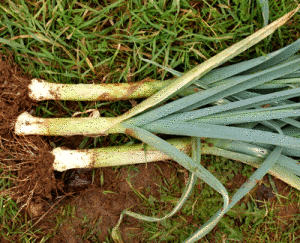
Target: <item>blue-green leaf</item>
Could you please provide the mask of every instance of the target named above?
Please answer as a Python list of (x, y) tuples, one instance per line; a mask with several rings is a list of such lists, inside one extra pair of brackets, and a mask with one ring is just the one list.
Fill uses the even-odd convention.
[(260, 131), (252, 129), (241, 128), (226, 126), (206, 124), (202, 123), (186, 122), (167, 123), (162, 120), (158, 120), (160, 121), (153, 122), (143, 126), (143, 128), (154, 133), (168, 134), (175, 135), (189, 136), (206, 137), (236, 140), (250, 142), (255, 142), (293, 148), (298, 149), (300, 148), (300, 139), (284, 135), (274, 133), (270, 132)]
[(261, 9), (263, 18), (264, 20), (264, 26), (266, 26), (268, 24), (269, 20), (269, 7), (268, 0), (258, 0), (260, 4)]

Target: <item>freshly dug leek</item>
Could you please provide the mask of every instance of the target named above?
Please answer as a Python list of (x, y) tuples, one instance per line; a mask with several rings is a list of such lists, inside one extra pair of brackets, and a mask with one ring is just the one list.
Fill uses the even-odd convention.
[[(152, 147), (141, 144), (126, 146), (117, 146), (102, 148), (93, 149), (77, 150), (71, 150), (59, 148), (55, 148), (52, 152), (55, 158), (53, 166), (55, 170), (60, 171), (64, 171), (69, 169), (78, 168), (97, 168), (111, 166), (115, 166), (135, 164), (151, 162), (160, 161), (170, 160), (171, 158), (162, 152), (157, 150)], [(189, 154), (191, 153), (191, 142), (189, 138), (184, 138), (182, 139), (174, 139), (168, 140), (168, 142), (184, 153)]]
[[(168, 80), (162, 81), (154, 80), (145, 82), (143, 81), (132, 84), (123, 83), (99, 84), (65, 84), (49, 83), (44, 80), (32, 79), (30, 85), (28, 86), (29, 90), (29, 96), (33, 101), (54, 100), (87, 101), (112, 101), (132, 99), (145, 98), (149, 97), (170, 84), (174, 80)], [(272, 89), (300, 86), (300, 72), (296, 72), (289, 75), (289, 77), (276, 79), (253, 88), (256, 89)], [(201, 80), (197, 80), (196, 82), (177, 94), (177, 96), (182, 97), (190, 95), (216, 85), (218, 84), (210, 84), (205, 86), (205, 88), (199, 88), (204, 85), (201, 84)], [(177, 76), (181, 76), (184, 74), (168, 68), (162, 67), (170, 71)], [(160, 66), (160, 65), (152, 61), (144, 59), (147, 62)], [(217, 104), (224, 102), (224, 100), (221, 100), (214, 103)], [(218, 71), (225, 70), (228, 68), (219, 68)], [(242, 63), (246, 64), (247, 60)], [(234, 64), (230, 67), (233, 68)]]
[[(254, 59), (220, 69), (211, 70), (247, 49), (272, 33), (289, 19), (300, 9), (296, 9), (250, 36), (182, 75), (178, 74), (178, 78), (121, 116), (114, 118), (76, 118), (50, 119), (34, 118), (26, 114), (21, 115), (15, 125), (16, 134), (71, 135), (79, 134), (86, 135), (99, 135), (111, 133), (125, 133), (138, 139), (150, 146), (146, 148), (151, 152), (144, 151), (144, 159), (140, 148), (136, 147), (128, 150), (132, 159), (129, 163), (141, 162), (160, 158), (174, 160), (190, 171), (191, 175), (187, 186), (180, 200), (172, 212), (162, 218), (151, 217), (134, 213), (126, 210), (122, 213), (118, 224), (112, 231), (114, 239), (118, 241), (120, 236), (118, 229), (124, 215), (128, 215), (140, 219), (153, 222), (163, 220), (177, 212), (191, 192), (197, 178), (201, 179), (222, 195), (223, 199), (223, 207), (195, 233), (184, 242), (195, 242), (204, 236), (216, 225), (223, 215), (254, 187), (259, 180), (268, 172), (284, 180), (291, 185), (300, 189), (300, 169), (297, 161), (289, 157), (297, 154), (300, 147), (300, 140), (297, 136), (298, 130), (292, 131), (290, 127), (300, 128), (297, 118), (300, 114), (299, 104), (290, 99), (298, 96), (299, 90), (293, 86), (288, 88), (282, 79), (299, 77), (300, 59), (295, 53), (300, 49), (300, 40), (267, 56)], [(222, 183), (200, 164), (202, 154), (212, 154), (222, 156), (250, 164), (258, 168), (248, 180), (236, 193), (230, 200), (228, 193)], [(66, 156), (71, 156), (76, 162), (74, 166), (78, 167), (82, 161), (84, 167), (109, 165), (102, 160), (113, 151), (123, 153), (123, 148), (115, 148), (78, 151), (72, 151), (57, 149), (53, 151), (56, 159), (54, 165), (58, 170), (62, 170), (74, 167), (61, 163)], [(165, 141), (153, 133), (187, 136), (191, 137), (190, 141), (185, 141), (189, 146), (190, 150), (186, 150), (184, 145), (174, 141)], [(180, 93), (194, 83), (203, 90), (165, 104), (161, 105), (170, 98)], [(206, 137), (212, 143), (213, 148), (201, 142), (201, 137)], [(271, 84), (272, 88), (264, 89), (264, 85)]]
[[(55, 136), (59, 135), (63, 136), (78, 135), (83, 135), (90, 136), (99, 135), (99, 131), (108, 126), (114, 122), (115, 118), (104, 118), (100, 117), (96, 118), (42, 118), (34, 117), (27, 112), (23, 112), (17, 119), (15, 126), (15, 133), (19, 135), (28, 135), (32, 134), (39, 135)], [(125, 133), (125, 128), (117, 124), (109, 129), (108, 133)]]
[[(76, 150), (57, 148), (53, 149), (52, 153), (55, 157), (53, 165), (54, 170), (62, 172), (66, 170), (78, 168), (98, 168), (112, 166), (116, 166), (136, 164), (153, 162), (171, 160), (172, 158), (151, 146), (140, 144), (125, 146), (115, 146), (103, 148)], [(270, 154), (270, 151), (262, 147), (241, 142), (233, 141), (225, 139), (219, 139), (207, 138), (202, 140), (201, 149), (201, 155), (212, 155), (221, 156), (230, 159), (239, 161), (257, 168), (259, 168), (264, 159)], [(296, 164), (299, 162), (281, 154), (280, 158), (268, 172), (270, 174), (292, 186), (299, 190), (300, 190), (300, 167)], [(168, 143), (186, 154), (191, 155), (192, 151), (192, 142), (190, 138), (186, 137), (167, 140)], [(295, 168), (292, 170), (289, 168)]]
[(38, 101), (47, 100), (65, 100), (88, 101), (109, 101), (131, 99), (141, 98), (145, 98), (150, 96), (157, 92), (157, 91), (171, 83), (172, 83), (172, 80), (164, 81), (142, 81), (137, 83), (127, 84), (129, 83), (106, 84), (62, 84), (50, 83), (43, 80), (33, 79), (29, 87), (29, 97), (34, 100)]

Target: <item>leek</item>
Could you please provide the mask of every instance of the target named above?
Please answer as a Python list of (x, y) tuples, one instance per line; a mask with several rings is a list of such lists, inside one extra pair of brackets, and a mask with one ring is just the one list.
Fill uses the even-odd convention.
[[(117, 225), (113, 230), (113, 237), (117, 241), (120, 237), (118, 228), (124, 215), (152, 222), (159, 221), (170, 216), (180, 208), (191, 191), (197, 176), (223, 196), (223, 207), (195, 233), (184, 242), (195, 242), (203, 237), (216, 225), (223, 215), (249, 191), (268, 172), (300, 190), (300, 168), (297, 162), (288, 156), (295, 154), (300, 146), (300, 139), (296, 137), (298, 131), (285, 130), (284, 126), (299, 127), (297, 104), (289, 99), (297, 96), (298, 90), (292, 85), (286, 82), (286, 79), (299, 77), (300, 57), (294, 54), (300, 49), (300, 40), (269, 55), (220, 69), (212, 70), (271, 34), (293, 16), (299, 9), (299, 7), (267, 26), (182, 75), (171, 70), (179, 77), (170, 83), (159, 83), (147, 91), (151, 96), (121, 116), (113, 118), (37, 118), (25, 113), (18, 118), (15, 124), (15, 133), (22, 135), (34, 134), (47, 135), (79, 135), (94, 136), (112, 133), (124, 133), (134, 137), (148, 145), (145, 152), (140, 145), (75, 151), (58, 148), (52, 151), (55, 157), (54, 168), (61, 171), (72, 168), (85, 167), (96, 167), (149, 162), (159, 160), (172, 159), (190, 171), (190, 179), (182, 197), (173, 211), (163, 218), (151, 217), (131, 212), (127, 210), (123, 212)], [(218, 179), (200, 164), (202, 154), (211, 154), (221, 156), (246, 163), (258, 168), (249, 179), (230, 200), (227, 190)], [(47, 91), (36, 93), (34, 88), (30, 87), (32, 98), (37, 99), (65, 99), (80, 100), (85, 99), (98, 100), (100, 95), (113, 100), (127, 98), (135, 92), (128, 92), (128, 86), (124, 85), (126, 92), (117, 89), (115, 98), (104, 94), (101, 86), (95, 86), (95, 92), (89, 90), (82, 85), (80, 92), (69, 85), (58, 85), (61, 94), (50, 96), (53, 90), (47, 88), (45, 82), (33, 81)], [(194, 84), (203, 90), (160, 106), (167, 100), (190, 87), (195, 88)], [(153, 133), (189, 136), (193, 139), (165, 141)], [(265, 93), (258, 91), (267, 84), (274, 88), (290, 88), (286, 90), (276, 91), (268, 88)], [(213, 144), (201, 143), (200, 137), (206, 137)], [(145, 91), (137, 84), (135, 91), (141, 91), (145, 96)], [(203, 107), (209, 104), (216, 104), (211, 107)], [(73, 163), (66, 163), (70, 157)]]

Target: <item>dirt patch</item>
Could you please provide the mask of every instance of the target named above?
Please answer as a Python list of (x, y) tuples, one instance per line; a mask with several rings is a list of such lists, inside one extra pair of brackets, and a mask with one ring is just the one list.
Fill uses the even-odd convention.
[(23, 137), (14, 135), (14, 124), (17, 117), (25, 111), (29, 112), (33, 112), (36, 104), (29, 99), (28, 94), (27, 86), (29, 82), (29, 78), (24, 76), (19, 67), (13, 64), (12, 57), (8, 57), (0, 56), (0, 144), (1, 148), (0, 159), (3, 165), (5, 171), (11, 170), (17, 176), (16, 187), (10, 190), (10, 195), (20, 203), (24, 203), (28, 202), (28, 198), (33, 198), (37, 196), (51, 198), (51, 192), (61, 186), (55, 180), (52, 168), (52, 164), (53, 158), (49, 152), (49, 147), (42, 137), (34, 136), (29, 136)]
[[(66, 197), (46, 218), (39, 222), (38, 227), (43, 228), (45, 232), (52, 233), (55, 235), (50, 242), (85, 242), (84, 239), (89, 240), (88, 242), (103, 242), (109, 238), (110, 231), (118, 222), (121, 212), (126, 209), (146, 215), (151, 215), (150, 211), (143, 207), (143, 202), (150, 194), (159, 197), (159, 189), (163, 187), (171, 189), (168, 180), (175, 178), (181, 182), (181, 173), (177, 173), (177, 168), (181, 170), (182, 168), (176, 165), (164, 162), (135, 165), (133, 171), (131, 167), (109, 168), (104, 168), (93, 170), (84, 170), (80, 172), (76, 170), (69, 171), (65, 183), (65, 190), (74, 194), (70, 197)], [(140, 242), (143, 237), (143, 229), (138, 226), (138, 220), (125, 216), (121, 226), (122, 236), (125, 242)], [(161, 209), (171, 208), (171, 205), (162, 202), (160, 205)], [(57, 217), (61, 217), (61, 220), (56, 221)]]
[(248, 178), (242, 174), (240, 173), (238, 174), (236, 174), (231, 181), (228, 182), (226, 188), (229, 190), (237, 189), (241, 187), (247, 180)]
[(38, 136), (18, 136), (14, 134), (14, 124), (18, 116), (25, 111), (32, 113), (37, 105), (29, 99), (27, 87), (29, 83), (30, 78), (25, 76), (17, 65), (12, 62), (12, 56), (6, 56), (0, 55), (0, 152), (0, 159), (2, 171), (1, 177), (5, 177), (8, 173), (14, 175), (16, 179), (13, 180), (14, 187), (5, 189), (1, 191), (1, 195), (8, 195), (17, 202), (22, 213), (26, 211), (35, 217), (42, 215), (45, 211), (47, 207), (47, 201), (52, 199), (54, 194), (59, 195), (59, 190), (63, 192), (63, 186), (61, 182), (56, 180), (54, 174), (52, 167), (53, 160), (53, 156), (48, 152), (50, 148), (43, 138)]
[(291, 203), (287, 205), (282, 205), (284, 206), (280, 207), (276, 214), (278, 215), (278, 220), (277, 218), (278, 223), (281, 227), (283, 231), (287, 228), (289, 224), (291, 224), (295, 222), (299, 222), (299, 216), (300, 212), (299, 205), (298, 205), (295, 203)]

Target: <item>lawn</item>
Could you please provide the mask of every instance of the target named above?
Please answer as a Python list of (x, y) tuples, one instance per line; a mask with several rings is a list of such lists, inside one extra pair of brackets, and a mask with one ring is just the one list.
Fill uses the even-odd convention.
[[(258, 1), (191, 1), (185, 0), (163, 1), (155, 0), (143, 1), (131, 0), (85, 1), (49, 0), (39, 1), (8, 0), (0, 2), (0, 125), (0, 219), (0, 242), (113, 242), (111, 234), (119, 219), (120, 213), (127, 208), (146, 215), (162, 217), (171, 211), (179, 200), (189, 177), (188, 171), (177, 163), (169, 160), (135, 165), (106, 167), (94, 169), (75, 169), (62, 172), (53, 171), (51, 156), (48, 151), (61, 146), (71, 149), (88, 149), (123, 145), (130, 146), (141, 142), (131, 136), (124, 134), (92, 137), (78, 136), (15, 136), (12, 124), (24, 110), (35, 116), (46, 118), (61, 118), (70, 117), (79, 112), (76, 116), (87, 117), (89, 109), (96, 109), (101, 117), (117, 117), (136, 106), (142, 99), (91, 101), (47, 101), (37, 102), (29, 99), (27, 86), (32, 78), (40, 78), (53, 83), (76, 84), (98, 84), (146, 82), (152, 80), (168, 81), (174, 78), (172, 70), (185, 72), (247, 37), (264, 26), (264, 21)], [(300, 200), (299, 191), (271, 175), (267, 175), (249, 193), (224, 216), (216, 227), (198, 242), (300, 242)], [(181, 242), (198, 229), (222, 206), (222, 197), (203, 181), (198, 180), (192, 194), (179, 212), (173, 216), (161, 222), (145, 222), (126, 216), (121, 225), (121, 234), (125, 242)], [(226, 66), (268, 54), (300, 39), (300, 17), (299, 12), (269, 37), (222, 65)], [(200, 163), (217, 177), (232, 196), (255, 171), (254, 167), (222, 157), (203, 155)], [(269, 2), (270, 23), (294, 9), (298, 5), (292, 0), (273, 1)], [(172, 139), (173, 135), (161, 135), (165, 139)], [(167, 67), (163, 68), (154, 63)]]

